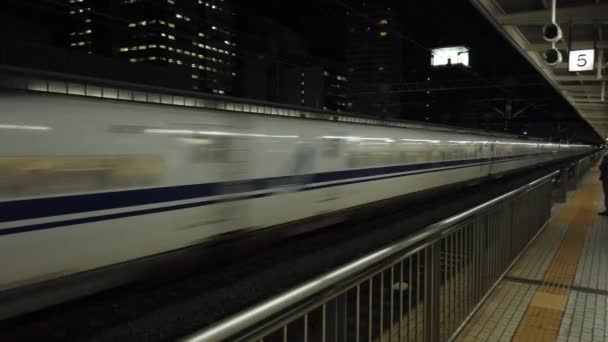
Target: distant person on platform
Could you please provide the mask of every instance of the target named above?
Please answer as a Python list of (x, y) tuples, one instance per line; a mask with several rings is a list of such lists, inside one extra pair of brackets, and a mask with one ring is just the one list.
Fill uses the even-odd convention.
[(605, 154), (602, 160), (599, 168), (600, 170), (600, 179), (602, 182), (603, 189), (604, 195), (604, 211), (600, 212), (599, 215), (604, 216), (608, 216), (608, 154)]

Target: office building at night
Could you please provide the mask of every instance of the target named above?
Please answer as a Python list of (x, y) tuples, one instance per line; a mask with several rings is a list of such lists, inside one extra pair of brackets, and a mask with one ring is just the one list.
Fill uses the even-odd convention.
[(301, 87), (302, 91), (301, 104), (305, 106), (340, 112), (349, 111), (352, 105), (348, 98), (348, 78), (346, 77), (342, 67), (328, 61), (319, 61), (318, 65), (304, 68), (301, 77)]
[(64, 30), (66, 35), (65, 44), (71, 49), (89, 54), (108, 56), (112, 55), (114, 33), (118, 31), (120, 23), (110, 19), (111, 15), (112, 3), (108, 1), (82, 0), (69, 0), (69, 6), (64, 9), (68, 11), (67, 20), (62, 24), (66, 26)]
[(232, 28), (233, 13), (230, 0), (124, 0), (105, 3), (91, 0), (70, 0), (69, 8), (71, 28), (68, 44), (72, 48), (95, 54), (117, 56), (132, 63), (147, 64), (185, 70), (190, 74), (191, 89), (222, 94), (232, 93), (234, 79), (236, 74), (233, 66), (236, 54), (236, 45)]
[(352, 100), (352, 107), (355, 112), (385, 117), (395, 117), (401, 115), (400, 96), (391, 92), (392, 88), (402, 82), (403, 66), (403, 46), (399, 24), (391, 8), (367, 2), (354, 2), (351, 9), (346, 12), (347, 35), (346, 40), (346, 55), (347, 75), (349, 79), (350, 89), (349, 95)]
[(334, 61), (318, 58), (311, 56), (306, 41), (301, 35), (270, 18), (250, 16), (239, 21), (242, 31), (248, 33), (239, 36), (241, 45), (246, 52), (241, 57), (240, 70), (238, 79), (239, 87), (238, 95), (247, 98), (336, 111), (346, 111), (350, 109), (347, 97), (347, 79), (343, 66)]

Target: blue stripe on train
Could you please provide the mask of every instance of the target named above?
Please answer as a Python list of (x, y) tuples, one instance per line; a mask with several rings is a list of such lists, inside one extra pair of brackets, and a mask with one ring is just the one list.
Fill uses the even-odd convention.
[[(326, 182), (343, 180), (343, 182), (323, 184), (297, 190), (305, 191), (343, 185), (373, 181), (410, 175), (440, 171), (444, 168), (452, 169), (477, 166), (489, 163), (489, 158), (393, 166), (385, 167), (331, 172), (306, 175), (257, 179), (244, 181), (211, 183), (149, 189), (131, 190), (103, 193), (11, 201), (0, 203), (0, 222), (5, 222), (94, 211), (162, 203), (230, 194), (236, 194), (261, 190), (270, 190), (296, 184), (300, 186)], [(101, 216), (57, 222), (40, 224), (0, 230), (0, 235), (4, 235), (27, 231), (52, 228), (62, 225), (69, 225), (116, 218), (195, 207), (230, 201), (271, 196), (273, 192), (263, 194), (238, 196), (229, 199), (209, 200), (192, 203)], [(500, 157), (493, 160), (502, 162), (526, 158), (531, 156)], [(371, 176), (382, 176), (371, 179), (354, 180), (354, 178), (370, 177)], [(409, 172), (408, 174), (390, 175), (399, 172)]]

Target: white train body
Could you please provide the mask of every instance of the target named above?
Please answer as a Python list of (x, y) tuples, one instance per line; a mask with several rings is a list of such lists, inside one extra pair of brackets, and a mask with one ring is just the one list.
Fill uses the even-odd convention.
[(22, 94), (1, 94), (0, 135), (0, 253), (0, 290), (14, 289), (52, 279), (195, 245), (220, 234), (269, 227), (446, 185), (473, 180), (583, 153), (590, 149), (586, 146), (563, 145), (478, 135), (454, 134), (433, 130), (408, 129), (271, 116), (60, 96)]

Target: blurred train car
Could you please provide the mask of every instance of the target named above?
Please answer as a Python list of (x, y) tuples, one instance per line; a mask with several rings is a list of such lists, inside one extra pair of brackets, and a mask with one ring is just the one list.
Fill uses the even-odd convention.
[[(412, 129), (191, 108), (101, 100), (76, 97), (21, 93), (1, 95), (0, 142), (0, 301), (22, 291), (63, 278), (193, 246), (225, 234), (281, 226), (287, 229), (292, 222), (457, 183), (474, 181), (586, 153), (592, 148), (582, 145), (568, 145), (481, 133), (461, 134), (432, 128)], [(10, 305), (1, 305), (0, 317), (21, 311)]]

